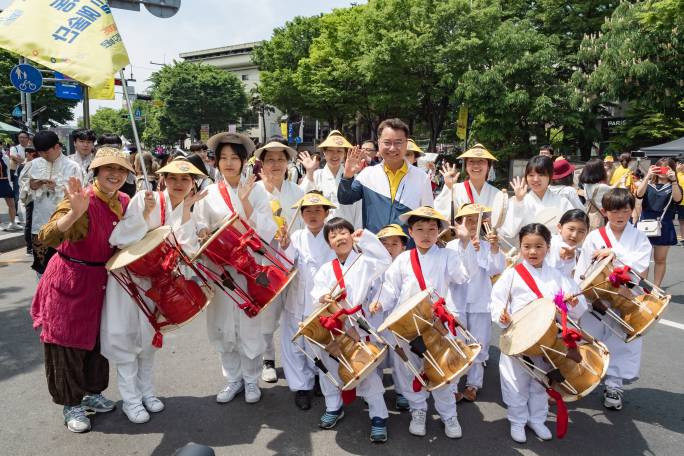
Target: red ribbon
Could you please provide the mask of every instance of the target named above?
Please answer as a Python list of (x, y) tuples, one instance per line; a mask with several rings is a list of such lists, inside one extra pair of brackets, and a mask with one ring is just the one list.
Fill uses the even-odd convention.
[(155, 326), (155, 333), (152, 340), (152, 345), (157, 348), (161, 348), (163, 344), (163, 335), (159, 332), (157, 328)]
[(434, 316), (438, 318), (442, 323), (446, 324), (452, 334), (456, 336), (456, 328), (457, 322), (453, 314), (447, 310), (445, 306), (445, 299), (440, 297), (432, 306)]
[(470, 202), (472, 204), (474, 204), (475, 203), (471, 187), (469, 181), (470, 180), (465, 180), (463, 183)]
[(343, 322), (338, 318), (343, 315), (350, 315), (355, 313), (362, 309), (362, 305), (358, 305), (350, 309), (346, 309), (342, 308), (333, 314), (329, 316), (320, 316), (319, 321), (324, 328), (330, 331), (341, 330), (343, 326)]
[[(414, 377), (412, 384), (412, 388), (414, 392), (419, 392), (423, 389), (423, 385), (418, 378), (419, 377)], [(428, 378), (426, 374), (421, 372), (420, 376), (425, 382), (426, 383), (428, 382)]]
[(342, 292), (336, 300), (337, 301), (343, 300), (347, 298), (346, 287), (342, 270), (341, 265), (337, 258), (332, 261), (332, 266), (335, 277), (338, 285), (342, 291)]
[(355, 401), (356, 397), (356, 388), (352, 388), (354, 389), (346, 390), (342, 391), (342, 397), (343, 403), (344, 405), (348, 405)]
[(231, 211), (233, 213), (235, 213), (229, 192), (228, 191), (225, 181), (221, 181), (218, 185), (220, 194)]
[(608, 279), (613, 287), (617, 288), (630, 282), (631, 280), (630, 272), (631, 268), (626, 265), (622, 267), (617, 267), (613, 269), (608, 278)]
[(411, 265), (419, 286), (422, 291), (426, 289), (426, 283), (422, 271), (422, 269), (418, 255), (418, 250), (415, 248), (410, 251), (410, 257)]
[(552, 388), (547, 388), (546, 391), (549, 396), (555, 400), (557, 408), (557, 414), (556, 433), (558, 439), (562, 439), (566, 435), (568, 428), (568, 414), (567, 407), (564, 402), (560, 393)]
[(554, 303), (561, 313), (562, 338), (561, 338), (565, 345), (569, 349), (576, 349), (577, 346), (576, 342), (582, 339), (581, 333), (573, 328), (567, 328), (567, 318), (568, 310), (563, 291), (561, 289), (554, 297)]
[(163, 191), (159, 191), (158, 194), (159, 194), (160, 202), (160, 218), (161, 222), (160, 225), (165, 225), (166, 217), (166, 203), (164, 193)]
[(605, 226), (599, 228), (599, 233), (603, 239), (605, 243), (607, 248), (612, 248), (612, 244), (607, 234)]
[(514, 268), (526, 284), (530, 288), (533, 293), (535, 293), (538, 298), (543, 298), (543, 295), (537, 285), (534, 279), (528, 270), (523, 263), (518, 263)]

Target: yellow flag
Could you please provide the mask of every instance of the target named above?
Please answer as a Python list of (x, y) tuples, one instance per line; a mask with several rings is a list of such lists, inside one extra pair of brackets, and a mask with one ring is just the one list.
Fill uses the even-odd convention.
[(116, 73), (129, 64), (129, 58), (106, 0), (16, 0), (0, 14), (0, 47), (21, 55), (35, 62), (62, 73), (89, 86), (95, 87), (103, 85)]
[(461, 106), (459, 110), (457, 122), (457, 137), (462, 140), (465, 140), (467, 135), (468, 113), (468, 108), (465, 106)]
[(88, 95), (90, 99), (107, 100), (114, 100), (114, 87), (115, 85), (114, 78), (110, 78), (106, 83), (97, 87), (90, 87)]

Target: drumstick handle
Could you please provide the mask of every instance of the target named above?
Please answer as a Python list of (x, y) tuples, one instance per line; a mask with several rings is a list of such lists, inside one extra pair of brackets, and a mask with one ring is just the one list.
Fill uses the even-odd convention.
[(292, 227), (293, 227), (295, 220), (299, 217), (301, 209), (301, 203), (300, 203), (297, 208), (297, 210), (295, 214), (288, 225), (286, 232), (286, 235), (289, 235), (290, 232)]

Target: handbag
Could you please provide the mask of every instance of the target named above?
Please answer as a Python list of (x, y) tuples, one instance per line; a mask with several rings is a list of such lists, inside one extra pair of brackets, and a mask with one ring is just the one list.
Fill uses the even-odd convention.
[(601, 213), (597, 205), (595, 204), (594, 199), (598, 191), (598, 185), (592, 193), (592, 194), (587, 203), (585, 210), (588, 216), (589, 220), (589, 229), (590, 231), (601, 227), (605, 225), (605, 219)]
[(662, 232), (662, 224), (661, 220), (665, 215), (670, 204), (672, 200), (672, 193), (663, 211), (661, 216), (656, 219), (649, 219), (641, 220), (637, 223), (636, 228), (648, 237), (657, 237), (661, 236)]

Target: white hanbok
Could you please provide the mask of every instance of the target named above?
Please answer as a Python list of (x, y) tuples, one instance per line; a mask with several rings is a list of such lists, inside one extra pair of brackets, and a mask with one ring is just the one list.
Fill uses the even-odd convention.
[[(507, 407), (507, 415), (510, 422), (524, 425), (528, 423), (541, 424), (547, 420), (548, 402), (545, 388), (527, 372), (516, 358), (501, 353), (499, 362), (500, 378), (503, 400)], [(511, 315), (538, 298), (516, 270), (512, 268), (505, 271), (494, 285), (491, 297), (491, 317), (493, 322), (504, 328), (499, 320), (506, 307)], [(526, 261), (521, 262), (527, 269), (545, 298), (552, 299), (561, 289), (565, 294), (579, 292), (579, 288), (575, 282), (544, 262), (541, 268), (535, 268)], [(587, 309), (587, 304), (583, 297), (579, 297), (577, 306), (569, 308), (569, 316), (577, 321)], [(546, 369), (550, 367), (541, 356), (530, 357), (536, 366)]]
[[(462, 260), (463, 256), (463, 249), (440, 248), (434, 245), (424, 254), (418, 253), (421, 268), (427, 288), (434, 288), (437, 294), (446, 298), (451, 284), (463, 284), (469, 279), (468, 273)], [(420, 410), (427, 411), (427, 400), (430, 393), (435, 401), (435, 407), (442, 420), (446, 421), (456, 416), (456, 404), (453, 388), (449, 385), (445, 385), (429, 393), (424, 389), (418, 392), (414, 391), (412, 386), (414, 375), (406, 366), (395, 352), (391, 352), (393, 368), (397, 370), (396, 379), (400, 381), (399, 389), (408, 401), (411, 410)], [(412, 268), (410, 259), (411, 249), (400, 254), (394, 261), (385, 276), (381, 303), (385, 312), (391, 312), (399, 304), (422, 291)], [(416, 368), (422, 364), (420, 358), (414, 353), (406, 351), (409, 360)]]
[[(275, 189), (271, 192), (268, 191), (263, 181), (257, 182), (256, 187), (260, 187), (267, 196), (268, 201), (278, 201), (281, 208), (281, 216), (285, 218), (285, 223), (288, 224), (295, 218), (290, 232), (296, 231), (305, 227), (297, 208), (292, 208), (297, 202), (304, 195), (304, 191), (291, 181), (285, 180), (282, 184), (280, 190)], [(262, 320), (262, 331), (266, 347), (263, 354), (263, 360), (275, 360), (274, 334), (278, 326), (283, 306), (283, 300), (281, 295), (273, 301), (263, 313)], [(274, 243), (273, 245), (277, 250), (280, 247)]]
[[(261, 367), (261, 356), (266, 348), (261, 332), (263, 317), (262, 313), (253, 318), (248, 317), (235, 303), (242, 302), (241, 298), (231, 291), (227, 294), (216, 288), (212, 302), (207, 309), (207, 329), (210, 343), (219, 354), (224, 376), (229, 383), (243, 381), (257, 384)], [(266, 242), (271, 242), (277, 230), (276, 224), (273, 219), (268, 197), (260, 186), (255, 185), (248, 198), (253, 210), (251, 217), (247, 218), (237, 193), (237, 189), (226, 183), (233, 209), (231, 210), (219, 191), (219, 184), (213, 184), (207, 187), (208, 195), (196, 203), (194, 210), (197, 222), (213, 231), (232, 215), (237, 212)], [(231, 267), (227, 270), (240, 288), (247, 290), (246, 279)], [(219, 266), (211, 264), (212, 270), (221, 270)]]
[[(151, 344), (155, 331), (145, 315), (117, 280), (110, 274), (108, 278), (101, 320), (100, 335), (101, 353), (112, 363), (116, 365), (118, 385), (123, 401), (129, 405), (140, 404), (143, 399), (155, 396), (153, 381), (153, 367), (154, 355), (157, 349)], [(184, 202), (173, 208), (167, 191), (163, 192), (165, 220), (162, 222), (162, 213), (160, 192), (153, 192), (156, 204), (147, 220), (143, 217), (145, 192), (137, 192), (131, 200), (121, 221), (116, 225), (109, 239), (111, 245), (122, 248), (142, 239), (148, 231), (164, 225), (170, 225), (179, 244), (186, 254), (191, 255), (198, 250), (195, 220), (191, 217), (186, 223), (182, 222)], [(143, 290), (150, 289), (150, 280), (131, 275), (132, 280)], [(153, 310), (156, 305), (142, 293), (149, 309)]]
[[(364, 230), (363, 234), (358, 243), (362, 253), (351, 251), (345, 262), (341, 265), (347, 298), (345, 305), (352, 307), (365, 301), (370, 284), (387, 270), (392, 261), (391, 257), (380, 241), (369, 230)], [(364, 397), (368, 405), (370, 418), (378, 417), (384, 419), (389, 417), (383, 395), (384, 388), (380, 375), (375, 371), (366, 376), (359, 384), (356, 389), (358, 395)], [(327, 262), (316, 273), (311, 297), (314, 304), (318, 303), (321, 297), (331, 292), (337, 283), (332, 262)], [(321, 389), (324, 395), (327, 411), (338, 411), (342, 406), (342, 396), (340, 392), (334, 385), (323, 373), (319, 373)], [(330, 373), (339, 383), (338, 364), (331, 358), (324, 354), (321, 359)]]
[[(464, 262), (469, 275), (469, 280), (463, 284), (452, 283), (449, 287), (447, 302), (450, 310), (455, 313), (458, 319), (482, 346), (481, 351), (468, 371), (466, 385), (481, 389), (483, 384), (484, 364), (489, 358), (489, 349), (492, 325), (490, 310), (490, 304), (492, 284), (491, 277), (502, 273), (505, 267), (505, 257), (501, 251), (495, 254), (491, 252), (490, 243), (485, 240), (480, 240), (480, 248), (477, 252), (470, 241), (464, 251)], [(463, 251), (459, 240), (453, 240), (447, 244), (447, 248), (459, 251)]]
[(560, 257), (560, 252), (561, 248), (568, 248), (571, 246), (562, 239), (561, 234), (554, 234), (551, 238), (551, 243), (545, 260), (548, 265), (556, 269), (567, 277), (572, 278), (576, 266), (578, 253), (582, 249), (578, 246), (575, 251), (575, 256), (569, 259), (565, 260)]
[[(478, 192), (474, 185), (470, 184), (474, 203), (480, 204), (490, 208), (493, 206), (495, 198), (501, 192), (497, 188), (487, 182), (485, 182), (480, 192)], [(434, 201), (434, 208), (441, 212), (445, 217), (450, 217), (451, 211), (451, 190), (444, 186), (441, 192), (437, 196)], [(460, 182), (455, 184), (453, 191), (454, 211), (457, 211), (462, 204), (471, 203), (464, 182)]]
[(555, 193), (564, 198), (571, 204), (572, 208), (577, 209), (584, 210), (584, 203), (583, 205), (576, 190), (574, 187), (565, 185), (550, 185), (549, 190), (554, 193)]
[(315, 381), (316, 369), (311, 360), (294, 345), (297, 345), (311, 354), (301, 339), (295, 341), (291, 340), (299, 329), (299, 325), (318, 305), (312, 301), (311, 292), (314, 285), (314, 277), (319, 268), (324, 264), (335, 258), (334, 254), (324, 237), (323, 229), (315, 236), (307, 227), (292, 233), (290, 245), (286, 251), (286, 255), (294, 261), (297, 269), (297, 276), (290, 284), (284, 294), (284, 307), (281, 317), (281, 360), (290, 391), (312, 390)]
[[(607, 387), (621, 389), (624, 382), (630, 382), (638, 379), (640, 366), (643, 338), (637, 338), (627, 344), (612, 331), (622, 334), (622, 330), (618, 323), (609, 318), (604, 317), (603, 321), (612, 327), (613, 331), (607, 327), (592, 314), (588, 312), (581, 320), (582, 328), (598, 339), (605, 343), (610, 352), (610, 360), (608, 370), (604, 381)], [(610, 222), (605, 228), (606, 234), (610, 241), (612, 250), (618, 260), (623, 264), (629, 265), (633, 270), (640, 273), (648, 270), (652, 247), (647, 237), (628, 222), (619, 240), (610, 227)], [(575, 281), (581, 282), (580, 276), (584, 275), (592, 261), (594, 251), (608, 247), (597, 229), (588, 234), (583, 244), (582, 251), (575, 270)]]
[(318, 190), (322, 192), (325, 197), (333, 203), (337, 208), (331, 209), (328, 218), (339, 217), (343, 218), (352, 223), (355, 229), (362, 228), (362, 202), (358, 201), (350, 205), (344, 205), (339, 202), (337, 195), (338, 187), (344, 171), (344, 164), (341, 165), (336, 175), (334, 175), (328, 166), (314, 171), (313, 182), (305, 176), (299, 186), (304, 192), (308, 192), (312, 190)]
[[(517, 239), (520, 229), (524, 226), (534, 221), (536, 216), (543, 210), (549, 208), (553, 208), (560, 209), (561, 214), (573, 208), (569, 201), (565, 198), (547, 189), (541, 200), (532, 190), (526, 194), (522, 201), (518, 201), (515, 196), (510, 197), (509, 201), (509, 205), (505, 220), (498, 233), (507, 239)], [(555, 231), (556, 230), (552, 230), (552, 235)]]

